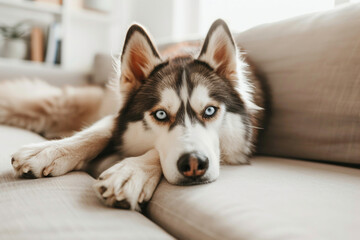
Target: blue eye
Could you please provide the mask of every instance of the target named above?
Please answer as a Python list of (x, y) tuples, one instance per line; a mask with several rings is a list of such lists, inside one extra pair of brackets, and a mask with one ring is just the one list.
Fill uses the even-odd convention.
[(210, 106), (206, 108), (203, 115), (204, 118), (210, 118), (214, 116), (217, 111), (217, 108), (213, 106)]
[(166, 112), (163, 110), (159, 110), (154, 113), (154, 117), (159, 121), (163, 121), (167, 120), (167, 116), (168, 117)]

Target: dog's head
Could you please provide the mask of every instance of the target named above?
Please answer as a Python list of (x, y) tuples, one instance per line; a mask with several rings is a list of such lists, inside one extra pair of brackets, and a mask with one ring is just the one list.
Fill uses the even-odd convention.
[[(122, 112), (128, 122), (137, 122), (141, 129), (132, 133), (132, 138), (139, 138), (144, 145), (149, 146), (153, 145), (159, 151), (163, 173), (169, 182), (175, 184), (195, 184), (213, 181), (219, 176), (221, 153), (226, 151), (227, 146), (220, 146), (221, 139), (230, 144), (242, 144), (241, 142), (231, 143), (232, 139), (248, 139), (251, 131), (247, 128), (249, 121), (244, 100), (248, 96), (241, 96), (241, 91), (246, 95), (248, 90), (236, 90), (239, 86), (239, 71), (243, 68), (239, 64), (237, 49), (230, 32), (225, 22), (218, 20), (211, 26), (197, 59), (191, 56), (162, 59), (144, 29), (138, 25), (134, 25), (128, 30), (121, 59), (121, 90), (126, 99)], [(137, 146), (140, 150), (143, 146)]]

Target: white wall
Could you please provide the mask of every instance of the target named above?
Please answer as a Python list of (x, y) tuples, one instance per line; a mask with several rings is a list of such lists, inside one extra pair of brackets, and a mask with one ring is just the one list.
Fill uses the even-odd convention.
[(242, 31), (262, 23), (272, 22), (311, 12), (329, 9), (334, 7), (335, 0), (118, 0), (114, 9), (114, 16), (117, 16), (119, 22), (116, 34), (112, 44), (114, 50), (121, 49), (127, 29), (132, 22), (137, 22), (145, 26), (152, 34), (156, 42), (160, 43), (168, 41), (181, 40), (191, 38), (203, 38), (212, 22), (218, 18), (223, 18), (229, 25), (232, 31)]
[(150, 32), (154, 39), (158, 41), (162, 39), (172, 37), (173, 33), (174, 11), (174, 0), (150, 0), (152, 1), (144, 0), (121, 0), (119, 1), (115, 1), (115, 5), (113, 14), (115, 23), (118, 28), (114, 28), (112, 33), (114, 37), (112, 41), (112, 51), (115, 52), (121, 50), (126, 34), (127, 30), (132, 23), (138, 23), (144, 26)]
[(243, 31), (257, 25), (281, 20), (308, 13), (330, 9), (334, 7), (334, 0), (220, 0), (200, 0), (200, 31), (203, 35), (215, 19), (222, 18), (227, 22), (232, 30), (236, 32)]

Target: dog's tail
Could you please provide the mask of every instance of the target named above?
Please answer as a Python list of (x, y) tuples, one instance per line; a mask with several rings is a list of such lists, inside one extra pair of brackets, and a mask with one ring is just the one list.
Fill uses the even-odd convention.
[(59, 88), (40, 80), (19, 79), (0, 82), (0, 124), (5, 124), (23, 128), (36, 132), (48, 138), (59, 138), (71, 135), (76, 131), (80, 130), (85, 125), (90, 124), (99, 118), (98, 113), (104, 93), (104, 88), (94, 86), (78, 87), (70, 87), (70, 86)]

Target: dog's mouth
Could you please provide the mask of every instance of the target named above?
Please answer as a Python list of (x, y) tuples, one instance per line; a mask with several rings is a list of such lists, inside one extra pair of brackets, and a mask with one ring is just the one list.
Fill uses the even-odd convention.
[(180, 180), (176, 183), (174, 184), (176, 185), (185, 186), (198, 185), (210, 183), (215, 181), (217, 179), (213, 179), (211, 180), (205, 177), (202, 178), (194, 179), (185, 178)]

